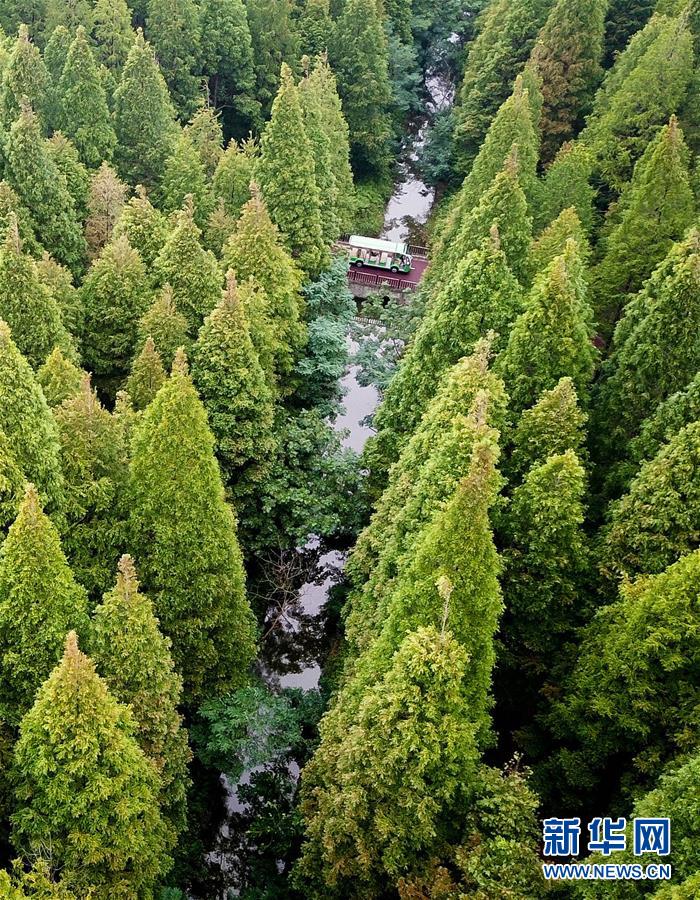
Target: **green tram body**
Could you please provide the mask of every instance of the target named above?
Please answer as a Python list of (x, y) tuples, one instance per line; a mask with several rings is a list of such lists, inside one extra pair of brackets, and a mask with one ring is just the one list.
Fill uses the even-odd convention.
[(349, 260), (352, 265), (361, 268), (365, 266), (389, 271), (395, 274), (402, 273), (409, 273), (412, 268), (412, 258), (405, 243), (393, 242), (356, 235), (352, 235), (349, 240)]

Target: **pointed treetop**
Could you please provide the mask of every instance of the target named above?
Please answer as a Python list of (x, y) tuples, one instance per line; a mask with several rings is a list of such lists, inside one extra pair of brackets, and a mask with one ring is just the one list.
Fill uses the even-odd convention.
[(174, 375), (188, 376), (189, 372), (189, 367), (186, 352), (184, 347), (179, 347), (175, 353), (172, 366), (171, 374)]
[(22, 243), (20, 235), (17, 217), (16, 213), (11, 212), (8, 217), (8, 221), (4, 244), (6, 248), (10, 250), (15, 254), (21, 253), (22, 249)]
[(117, 590), (121, 592), (127, 601), (131, 600), (138, 592), (139, 587), (137, 574), (133, 558), (128, 554), (123, 554), (118, 563)]
[(79, 660), (81, 654), (79, 648), (77, 635), (75, 631), (71, 630), (67, 635), (66, 639), (64, 659), (68, 661)]
[(39, 500), (38, 491), (33, 483), (29, 482), (26, 485), (24, 498), (21, 505), (20, 513), (23, 517), (32, 521), (36, 520), (41, 512), (41, 505)]
[(226, 274), (226, 288), (224, 294), (225, 304), (231, 307), (236, 307), (240, 304), (240, 300), (238, 292), (238, 284), (236, 275), (233, 269), (229, 268)]
[(501, 250), (501, 245), (500, 234), (497, 222), (494, 222), (491, 226), (489, 234), (493, 245), (496, 250)]

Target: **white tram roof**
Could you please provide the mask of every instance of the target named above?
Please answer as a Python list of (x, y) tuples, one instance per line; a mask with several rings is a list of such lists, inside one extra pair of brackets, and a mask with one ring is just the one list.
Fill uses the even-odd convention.
[(408, 246), (406, 243), (389, 241), (362, 236), (356, 235), (351, 235), (349, 239), (349, 244), (354, 247), (396, 254), (408, 254)]

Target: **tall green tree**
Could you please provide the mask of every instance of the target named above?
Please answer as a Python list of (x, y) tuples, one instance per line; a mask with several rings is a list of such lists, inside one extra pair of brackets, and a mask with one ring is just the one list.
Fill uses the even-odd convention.
[(85, 373), (69, 359), (65, 357), (60, 348), (56, 347), (49, 355), (37, 373), (37, 379), (48, 404), (52, 408), (59, 406), (67, 399), (76, 395), (80, 390)]
[(63, 502), (63, 481), (59, 460), (59, 451), (56, 427), (53, 417), (30, 366), (13, 341), (8, 325), (0, 319), (0, 428), (9, 442), (17, 464), (26, 477), (36, 485), (45, 508), (52, 514), (60, 512)]
[(110, 76), (109, 83), (116, 87), (122, 70), (127, 60), (135, 35), (131, 27), (131, 19), (130, 10), (125, 0), (95, 0), (92, 36), (95, 47), (94, 54), (97, 62), (106, 68)]
[(171, 847), (185, 826), (186, 798), (189, 781), (187, 769), (191, 755), (181, 715), (178, 711), (182, 690), (182, 680), (175, 670), (170, 650), (170, 642), (161, 634), (150, 598), (140, 592), (135, 568), (131, 557), (125, 555), (119, 560), (116, 586), (106, 594), (94, 614), (91, 634), (90, 649), (100, 675), (105, 679), (109, 690), (117, 700), (129, 706), (136, 722), (135, 738), (146, 756), (152, 761), (159, 775), (161, 808), (171, 827)]
[(287, 244), (303, 270), (312, 276), (318, 274), (330, 260), (324, 241), (321, 217), (321, 199), (316, 180), (313, 149), (307, 134), (298, 90), (290, 68), (283, 63), (280, 88), (272, 106), (271, 118), (262, 137), (262, 153), (258, 171), (263, 194), (272, 219), (278, 226)]
[(134, 357), (130, 374), (126, 383), (128, 393), (136, 410), (144, 410), (155, 397), (166, 378), (166, 374), (161, 357), (155, 346), (153, 338), (149, 335), (138, 355)]
[(602, 72), (600, 64), (603, 50), (603, 41), (608, 0), (557, 0), (538, 36), (532, 51), (531, 60), (541, 80), (541, 88), (544, 101), (540, 126), (542, 134), (542, 159), (547, 162), (553, 159), (560, 145), (576, 135), (583, 123)]
[(274, 398), (249, 334), (248, 324), (233, 275), (229, 273), (227, 287), (220, 302), (204, 322), (192, 353), (192, 378), (207, 411), (209, 424), (216, 440), (215, 448), (227, 486), (238, 502), (251, 502), (256, 494), (256, 487), (269, 473), (275, 448), (273, 433), (274, 415)]
[(177, 309), (187, 318), (190, 335), (195, 336), (205, 316), (209, 314), (220, 299), (222, 278), (216, 258), (210, 251), (204, 250), (200, 242), (201, 232), (194, 219), (194, 211), (191, 195), (187, 195), (183, 209), (178, 214), (175, 224), (154, 264), (154, 272), (159, 284), (170, 284)]
[(72, 200), (78, 220), (82, 223), (86, 217), (90, 180), (90, 174), (87, 168), (82, 162), (77, 148), (73, 142), (60, 131), (56, 131), (46, 143), (50, 156), (59, 172), (65, 179), (67, 190)]
[(165, 161), (170, 154), (176, 132), (173, 109), (165, 82), (151, 45), (144, 40), (143, 33), (139, 31), (132, 46), (114, 95), (114, 124), (117, 140), (115, 159), (119, 173), (132, 186), (142, 184), (148, 187), (154, 185), (161, 175)]
[(22, 205), (29, 211), (36, 233), (41, 235), (42, 244), (59, 262), (67, 266), (75, 273), (81, 271), (85, 250), (85, 244), (72, 198), (69, 194), (66, 179), (59, 171), (41, 135), (38, 120), (30, 107), (25, 106), (11, 128), (4, 149), (6, 179), (16, 192)]
[(147, 0), (146, 34), (153, 46), (175, 107), (181, 117), (187, 120), (193, 111), (199, 87), (197, 74), (201, 63), (201, 41), (200, 10), (194, 0)]
[(250, 185), (254, 178), (256, 164), (259, 152), (259, 146), (254, 141), (249, 140), (238, 143), (232, 139), (223, 154), (217, 166), (213, 176), (212, 186), (215, 197), (222, 198), (227, 213), (235, 219), (239, 218), (243, 205), (251, 198)]
[(114, 238), (125, 234), (133, 248), (138, 251), (145, 265), (150, 269), (164, 246), (169, 232), (167, 220), (161, 212), (153, 207), (144, 188), (139, 185), (134, 195), (127, 203), (114, 227)]
[(16, 460), (9, 442), (3, 431), (0, 429), (0, 534), (5, 534), (8, 528), (15, 520), (23, 494), (26, 479)]
[(166, 284), (156, 297), (151, 306), (140, 320), (138, 325), (139, 347), (139, 353), (149, 337), (153, 339), (155, 347), (168, 371), (172, 365), (176, 350), (180, 347), (188, 348), (191, 341), (188, 335), (188, 324), (186, 318), (177, 310), (170, 285)]
[(159, 204), (167, 215), (181, 209), (187, 196), (191, 196), (195, 221), (200, 230), (204, 230), (215, 205), (205, 170), (204, 163), (188, 132), (183, 130), (175, 143), (173, 151), (166, 161), (161, 183), (158, 190)]
[(539, 202), (533, 210), (536, 233), (555, 220), (562, 211), (573, 206), (583, 226), (589, 235), (593, 228), (594, 220), (593, 206), (595, 191), (590, 182), (594, 160), (589, 150), (580, 142), (567, 142), (562, 145), (552, 163), (548, 168), (542, 180), (539, 195)]
[(350, 143), (353, 169), (357, 175), (370, 175), (384, 172), (388, 163), (387, 147), (391, 136), (389, 64), (389, 51), (379, 6), (375, 0), (348, 0), (335, 24), (329, 44), (329, 63), (337, 79), (338, 90), (350, 132)]
[[(262, 314), (271, 332), (268, 340), (271, 344), (269, 354), (262, 352), (254, 333), (253, 339), (263, 364), (265, 356), (271, 356), (275, 373), (283, 379), (288, 378), (293, 369), (295, 360), (306, 341), (307, 332), (303, 319), (303, 302), (300, 295), (301, 277), (295, 262), (282, 244), (279, 232), (269, 216), (266, 205), (256, 190), (253, 196), (244, 206), (236, 230), (231, 236), (223, 250), (223, 265), (234, 272), (240, 285), (251, 279), (263, 289), (266, 301)], [(247, 310), (252, 330), (254, 311)]]
[(63, 658), (40, 689), (35, 704), (23, 720), (15, 754), (13, 777), (18, 807), (13, 819), (13, 843), (27, 860), (42, 856), (51, 847), (51, 864), (59, 870), (61, 882), (77, 894), (103, 900), (120, 897), (152, 896), (156, 884), (172, 864), (167, 854), (166, 830), (158, 808), (158, 775), (136, 742), (134, 717), (129, 709), (115, 700), (89, 658), (79, 651), (75, 632), (69, 633)]
[(135, 428), (130, 471), (131, 493), (131, 543), (146, 593), (150, 596), (164, 632), (172, 640), (175, 665), (184, 678), (185, 702), (190, 706), (245, 683), (255, 651), (255, 622), (245, 595), (245, 577), (233, 511), (225, 502), (220, 472), (214, 453), (215, 439), (208, 427), (206, 412), (187, 373), (183, 355), (175, 358), (173, 372)]
[(668, 125), (663, 128), (649, 145), (635, 167), (631, 183), (621, 194), (619, 205), (619, 220), (605, 242), (605, 254), (593, 274), (593, 291), (599, 316), (610, 329), (618, 318), (627, 298), (638, 291), (654, 269), (665, 257), (674, 241), (680, 240), (695, 217), (695, 202), (688, 169), (689, 154), (676, 119), (673, 115)]
[(246, 11), (252, 42), (255, 79), (254, 97), (261, 104), (263, 118), (268, 118), (272, 102), (278, 90), (282, 62), (294, 67), (299, 59), (298, 46), (298, 38), (292, 23), (290, 0), (245, 0)]
[(41, 281), (34, 260), (23, 252), (16, 221), (11, 222), (4, 241), (0, 247), (0, 316), (10, 327), (15, 343), (35, 371), (44, 363), (54, 347), (59, 346), (68, 353), (74, 352), (72, 341), (62, 322), (60, 310), (55, 298), (50, 291)]
[(45, 132), (49, 123), (44, 120), (48, 112), (48, 101), (50, 93), (50, 78), (39, 50), (30, 39), (27, 25), (20, 25), (18, 35), (3, 71), (0, 86), (0, 122), (7, 133), (20, 114), (23, 99), (33, 106), (41, 121), (41, 131)]
[[(39, 279), (51, 292), (55, 298), (60, 308), (62, 321), (70, 333), (76, 336), (81, 334), (83, 317), (80, 295), (74, 285), (72, 275), (69, 270), (52, 258), (45, 250), (36, 262)], [(28, 249), (26, 243), (24, 248)]]
[(639, 434), (630, 443), (630, 458), (639, 465), (643, 460), (653, 458), (664, 443), (672, 438), (682, 428), (700, 418), (700, 371), (689, 383), (685, 389), (674, 393), (658, 405), (654, 413), (643, 421)]
[(58, 87), (60, 103), (60, 125), (65, 134), (74, 142), (85, 165), (95, 168), (103, 161), (110, 158), (116, 142), (116, 137), (111, 121), (106, 95), (94, 57), (85, 30), (80, 27), (70, 48)]
[(102, 406), (90, 384), (89, 376), (83, 376), (80, 388), (54, 410), (59, 439), (61, 464), (65, 483), (65, 516), (67, 524), (63, 534), (63, 544), (78, 581), (86, 588), (92, 602), (97, 602), (112, 583), (114, 570), (125, 540), (124, 523), (127, 511), (125, 501), (128, 449), (119, 421)]
[(115, 227), (123, 212), (128, 188), (118, 177), (116, 172), (104, 161), (99, 169), (92, 175), (88, 200), (88, 213), (85, 225), (85, 233), (90, 257), (95, 258), (111, 240)]
[(587, 236), (574, 207), (570, 207), (561, 212), (558, 217), (548, 225), (531, 245), (529, 259), (529, 266), (533, 279), (540, 272), (544, 271), (551, 262), (565, 251), (568, 240), (574, 240), (580, 249), (583, 261), (587, 263), (590, 253), (590, 247)]
[(304, 129), (308, 138), (312, 153), (314, 166), (314, 177), (319, 195), (319, 212), (323, 242), (329, 246), (337, 239), (340, 233), (338, 210), (338, 187), (331, 154), (331, 140), (326, 128), (321, 98), (318, 90), (311, 81), (308, 71), (299, 84), (299, 95), (303, 116)]
[[(73, 38), (70, 32), (66, 27), (61, 25), (56, 27), (51, 34), (43, 52), (43, 60), (49, 75), (52, 88), (52, 94), (55, 94), (68, 54)], [(58, 117), (53, 112), (49, 119), (53, 120)]]
[(149, 307), (151, 296), (145, 267), (137, 251), (131, 247), (126, 236), (122, 234), (107, 245), (88, 273), (81, 288), (85, 319), (82, 348), (86, 364), (91, 371), (102, 380), (108, 390), (115, 390), (115, 382), (126, 376), (136, 343), (137, 322)]
[(470, 47), (457, 100), (455, 137), (458, 146), (461, 171), (466, 173), (479, 152), (487, 132), (501, 104), (506, 101), (514, 79), (522, 69), (531, 51), (540, 28), (544, 23), (554, 0), (494, 0), (486, 8), (478, 24), (478, 34)]
[(223, 154), (223, 130), (221, 118), (214, 107), (208, 105), (200, 107), (187, 124), (185, 131), (198, 153), (204, 168), (207, 180), (211, 180)]
[(59, 661), (67, 630), (76, 629), (84, 634), (88, 625), (87, 597), (84, 590), (75, 580), (62, 549), (57, 528), (44, 513), (35, 487), (30, 484), (0, 552), (0, 665), (2, 672), (2, 688), (0, 702), (3, 721), (17, 728), (23, 716), (32, 708), (36, 692)]
[(563, 375), (571, 378), (582, 403), (586, 406), (590, 393), (590, 385), (596, 364), (597, 352), (592, 342), (592, 313), (587, 301), (583, 269), (578, 248), (574, 241), (568, 241), (565, 253), (556, 258), (537, 279), (526, 301), (525, 309), (512, 328), (507, 346), (497, 362), (510, 394), (512, 412), (519, 413), (533, 405), (544, 390), (552, 389)]

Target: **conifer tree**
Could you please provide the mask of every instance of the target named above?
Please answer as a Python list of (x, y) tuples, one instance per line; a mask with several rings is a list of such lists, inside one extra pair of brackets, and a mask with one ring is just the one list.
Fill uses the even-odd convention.
[(522, 291), (510, 270), (499, 244), (498, 231), (494, 229), (493, 235), (458, 264), (452, 278), (430, 303), (413, 340), (386, 392), (381, 406), (375, 415), (374, 426), (377, 432), (372, 451), (372, 472), (374, 478), (386, 473), (415, 429), (437, 389), (441, 376), (463, 356), (470, 354), (478, 340), (492, 329), (501, 337), (501, 343), (505, 345), (510, 325), (520, 313), (523, 301)]
[[(254, 334), (252, 336), (264, 366), (263, 356), (268, 355), (274, 360), (274, 369), (283, 379), (292, 373), (295, 358), (305, 343), (307, 334), (302, 317), (302, 302), (299, 292), (302, 279), (293, 259), (282, 245), (278, 229), (271, 220), (264, 202), (255, 190), (253, 197), (244, 205), (236, 231), (232, 234), (223, 251), (223, 266), (233, 271), (240, 285), (252, 278), (263, 290), (267, 301), (264, 314), (270, 325), (272, 346), (269, 354), (262, 353)], [(246, 309), (253, 332), (253, 311)]]
[(582, 260), (586, 263), (590, 254), (590, 249), (587, 236), (574, 207), (569, 207), (561, 212), (558, 217), (545, 228), (530, 248), (529, 265), (532, 279), (546, 268), (553, 260), (564, 252), (568, 240), (575, 240), (581, 252)]
[(253, 48), (253, 64), (255, 76), (255, 87), (252, 94), (261, 106), (263, 119), (269, 117), (271, 104), (278, 90), (281, 65), (284, 61), (291, 66), (295, 66), (299, 58), (298, 39), (291, 20), (292, 6), (290, 0), (246, 0), (245, 5)]
[(212, 188), (214, 196), (223, 200), (227, 212), (233, 219), (238, 219), (243, 206), (250, 198), (250, 184), (254, 177), (254, 172), (259, 148), (257, 144), (250, 139), (239, 144), (232, 139), (220, 159), (213, 176)]
[(511, 409), (518, 414), (536, 402), (542, 391), (552, 389), (563, 375), (571, 378), (579, 398), (585, 407), (588, 400), (597, 354), (592, 342), (592, 314), (586, 298), (586, 291), (579, 249), (574, 241), (569, 241), (563, 254), (555, 259), (537, 279), (526, 301), (525, 309), (512, 328), (507, 346), (498, 361), (499, 369), (503, 376), (511, 399)]
[(119, 420), (101, 406), (86, 374), (82, 380), (80, 389), (54, 410), (60, 445), (62, 471), (65, 479), (65, 511), (67, 526), (63, 536), (63, 544), (77, 578), (88, 591), (91, 601), (96, 602), (112, 583), (115, 566), (125, 539), (124, 521), (127, 513), (124, 497), (127, 475), (127, 445)]
[(85, 322), (82, 347), (86, 365), (94, 374), (102, 379), (108, 389), (113, 380), (119, 380), (126, 376), (135, 346), (138, 321), (148, 308), (150, 300), (150, 291), (144, 265), (138, 253), (130, 245), (124, 234), (115, 238), (94, 262), (81, 287), (81, 293), (85, 315)]
[(126, 235), (132, 247), (138, 252), (149, 271), (165, 244), (169, 231), (168, 223), (162, 213), (154, 208), (149, 199), (145, 190), (142, 186), (138, 186), (134, 195), (127, 203), (114, 227), (114, 238)]
[(30, 40), (27, 25), (20, 25), (18, 35), (5, 65), (0, 86), (0, 120), (5, 132), (9, 132), (14, 121), (19, 117), (24, 100), (34, 108), (41, 121), (40, 130), (45, 133), (49, 124), (45, 121), (48, 111), (47, 102), (50, 95), (50, 78), (44, 62), (38, 49)]
[(173, 152), (166, 162), (159, 191), (160, 205), (164, 212), (169, 214), (181, 209), (187, 196), (191, 196), (194, 206), (194, 219), (201, 231), (205, 228), (213, 208), (213, 199), (207, 180), (204, 164), (187, 131), (180, 134), (175, 144)]
[(337, 84), (350, 134), (353, 169), (357, 174), (380, 174), (387, 165), (387, 143), (391, 134), (391, 122), (389, 112), (391, 96), (388, 68), (389, 62), (388, 45), (377, 0), (349, 0), (336, 22), (329, 44), (329, 63), (337, 79)]
[(12, 879), (6, 871), (0, 871), (0, 889), (5, 900), (26, 900), (26, 898), (40, 898), (40, 900), (77, 900), (76, 895), (61, 883), (54, 882), (48, 863), (44, 861), (37, 861), (29, 872), (25, 872), (18, 862), (13, 866), (15, 873)]
[(0, 181), (0, 240), (4, 240), (10, 223), (13, 217), (16, 221), (23, 247), (27, 253), (34, 257), (40, 256), (40, 246), (34, 233), (32, 220), (27, 209), (22, 206), (16, 193), (6, 181)]
[(0, 427), (9, 443), (17, 464), (27, 478), (36, 485), (45, 507), (51, 514), (59, 512), (63, 502), (63, 481), (59, 462), (58, 443), (55, 423), (42, 392), (28, 363), (12, 340), (10, 330), (6, 323), (0, 320)]
[(126, 387), (135, 409), (142, 410), (153, 400), (166, 378), (163, 362), (155, 346), (153, 339), (150, 335), (146, 340), (141, 351), (134, 359)]
[(531, 51), (539, 29), (544, 23), (552, 4), (552, 0), (536, 0), (532, 2), (497, 0), (487, 7), (479, 23), (479, 32), (470, 48), (458, 97), (455, 135), (461, 158), (461, 170), (466, 172), (479, 152), (487, 132), (501, 104), (505, 102), (511, 89), (513, 78), (519, 74)]
[(119, 560), (116, 585), (103, 599), (94, 614), (90, 647), (99, 673), (105, 680), (111, 694), (120, 702), (130, 706), (136, 722), (135, 737), (144, 754), (153, 762), (159, 775), (161, 808), (172, 829), (172, 844), (185, 824), (186, 793), (188, 786), (187, 766), (191, 756), (182, 719), (178, 711), (182, 690), (182, 682), (174, 667), (168, 639), (162, 635), (149, 598), (140, 592), (132, 557), (125, 555)]
[(662, 446), (654, 458), (644, 463), (626, 494), (611, 506), (601, 549), (601, 562), (604, 573), (613, 578), (622, 574), (632, 577), (644, 573), (659, 573), (683, 555), (697, 548), (700, 513), (700, 422), (696, 421), (683, 428)]
[(140, 30), (132, 46), (114, 95), (114, 124), (117, 140), (115, 159), (119, 173), (124, 180), (133, 186), (142, 184), (148, 187), (156, 183), (160, 177), (165, 161), (171, 153), (176, 132), (173, 111), (167, 88), (150, 44), (144, 40)]
[[(82, 305), (79, 293), (74, 286), (71, 273), (52, 258), (45, 250), (40, 258), (36, 260), (37, 269), (40, 280), (54, 296), (59, 306), (62, 321), (71, 335), (78, 335), (82, 333), (82, 324), (83, 320)], [(29, 249), (25, 243), (25, 249)]]
[(695, 201), (689, 179), (687, 150), (682, 133), (674, 116), (649, 145), (635, 167), (631, 183), (621, 194), (619, 205), (619, 221), (605, 242), (605, 254), (594, 272), (593, 290), (599, 317), (610, 328), (617, 319), (628, 296), (637, 292), (654, 269), (665, 257), (674, 241), (680, 240), (695, 217)]
[(197, 74), (201, 58), (201, 42), (200, 11), (194, 0), (147, 0), (146, 33), (154, 48), (175, 108), (183, 119), (187, 120), (193, 111), (199, 85)]
[(125, 206), (127, 189), (125, 184), (119, 179), (115, 171), (104, 161), (91, 180), (88, 201), (88, 214), (85, 226), (85, 232), (89, 252), (92, 258), (99, 256), (103, 249), (111, 240), (112, 234)]
[(67, 190), (73, 202), (77, 218), (82, 224), (87, 214), (87, 204), (89, 192), (90, 174), (86, 166), (82, 163), (77, 149), (73, 142), (60, 131), (56, 131), (46, 143), (47, 149), (56, 167), (65, 179)]
[(139, 353), (149, 336), (152, 339), (165, 367), (169, 370), (172, 365), (176, 350), (180, 347), (188, 348), (190, 341), (188, 334), (188, 323), (182, 314), (177, 310), (170, 285), (166, 284), (156, 296), (151, 306), (140, 320), (138, 325), (139, 347)]
[(136, 742), (134, 717), (129, 709), (116, 701), (98, 675), (91, 660), (79, 651), (75, 632), (69, 633), (63, 658), (40, 689), (35, 704), (22, 722), (20, 737), (16, 747), (13, 773), (18, 809), (13, 818), (13, 842), (25, 858), (32, 859), (51, 847), (51, 862), (61, 873), (61, 882), (80, 896), (92, 896), (97, 900), (119, 897), (151, 896), (156, 884), (172, 864), (167, 854), (167, 833), (158, 808), (158, 775)]
[[(359, 896), (372, 897), (415, 867), (436, 848), (461, 795), (471, 789), (478, 759), (464, 686), (468, 655), (451, 633), (428, 626), (406, 635), (385, 675), (368, 690), (356, 721), (349, 728), (332, 762), (332, 773), (321, 787), (305, 790), (302, 809), (306, 822), (306, 842), (297, 874), (309, 897), (319, 898), (350, 892)], [(307, 767), (312, 770), (323, 768), (323, 761), (316, 759)], [(425, 752), (414, 754), (410, 748), (418, 741)], [(356, 752), (362, 747), (364, 759), (361, 765)], [(305, 780), (318, 773), (305, 771)]]
[(257, 486), (269, 472), (275, 449), (273, 437), (274, 399), (250, 337), (248, 325), (234, 276), (229, 272), (227, 287), (220, 302), (204, 322), (193, 350), (192, 363), (192, 377), (207, 412), (209, 424), (216, 440), (216, 453), (222, 468), (225, 483), (237, 499), (250, 502)]
[(624, 765), (628, 784), (658, 774), (664, 763), (681, 753), (695, 750), (696, 730), (688, 725), (692, 720), (694, 671), (692, 662), (697, 654), (698, 615), (697, 596), (700, 585), (700, 551), (695, 550), (661, 573), (621, 583), (619, 600), (601, 608), (584, 634), (577, 661), (562, 702), (556, 707), (551, 721), (567, 743), (559, 755), (561, 777), (589, 791), (613, 755), (617, 760), (618, 772)]
[(215, 109), (210, 106), (202, 106), (195, 114), (185, 128), (185, 132), (198, 152), (201, 161), (204, 167), (205, 174), (208, 181), (212, 179), (223, 154), (223, 130), (221, 120)]
[(177, 217), (175, 224), (154, 264), (154, 273), (160, 285), (167, 283), (171, 286), (176, 307), (187, 319), (190, 336), (196, 334), (205, 316), (209, 314), (220, 298), (222, 278), (216, 259), (210, 251), (204, 250), (200, 242), (201, 232), (194, 220), (193, 200), (188, 194), (183, 208)]
[(131, 26), (131, 15), (126, 0), (96, 0), (93, 18), (94, 23), (92, 34), (95, 47), (94, 53), (97, 62), (106, 68), (110, 76), (109, 82), (115, 86), (128, 57), (135, 36)]
[[(52, 93), (54, 93), (60, 80), (67, 58), (70, 47), (73, 41), (73, 37), (68, 29), (63, 25), (59, 25), (53, 30), (43, 51), (43, 60), (50, 78), (50, 83), (53, 87)], [(50, 121), (58, 121), (52, 115)]]
[(9, 442), (3, 431), (0, 428), (0, 533), (4, 536), (8, 528), (16, 518), (24, 490), (26, 480), (23, 473), (17, 463)]
[(214, 438), (208, 427), (206, 413), (187, 373), (183, 354), (175, 358), (173, 372), (134, 429), (130, 474), (132, 544), (145, 591), (152, 600), (164, 633), (172, 640), (174, 661), (184, 680), (186, 704), (191, 705), (246, 683), (249, 664), (255, 653), (255, 622), (245, 596), (245, 575), (237, 538), (235, 516), (225, 502), (219, 469), (214, 454)]
[(630, 458), (639, 465), (643, 460), (653, 458), (664, 443), (672, 438), (682, 428), (700, 418), (700, 371), (683, 391), (677, 391), (657, 406), (656, 411), (643, 422), (638, 436), (630, 442), (629, 451)]
[(203, 244), (206, 250), (210, 250), (220, 260), (224, 246), (236, 228), (236, 222), (226, 211), (223, 199), (219, 198), (218, 202), (208, 219), (203, 236)]
[(531, 60), (539, 75), (544, 103), (540, 125), (542, 136), (542, 157), (545, 162), (553, 159), (559, 146), (578, 132), (589, 109), (593, 94), (602, 73), (600, 65), (603, 49), (603, 41), (608, 0), (556, 0), (532, 50)]
[[(316, 181), (313, 149), (306, 132), (298, 89), (288, 66), (283, 64), (280, 89), (272, 106), (271, 119), (263, 134), (261, 159), (258, 171), (264, 197), (272, 219), (277, 224), (294, 257), (298, 259), (301, 268), (310, 275), (317, 275), (329, 261), (328, 252), (324, 243), (321, 219), (321, 199)], [(299, 214), (303, 208), (304, 216)]]
[(593, 203), (595, 192), (589, 181), (593, 168), (593, 156), (581, 141), (564, 143), (544, 175), (539, 193), (539, 202), (533, 210), (536, 233), (556, 219), (562, 211), (573, 206), (582, 225), (589, 235), (592, 230), (594, 221), (593, 210)]
[(576, 390), (570, 377), (562, 377), (553, 389), (544, 391), (535, 405), (523, 412), (513, 434), (513, 448), (508, 465), (508, 469), (514, 480), (520, 480), (526, 472), (545, 463), (549, 457), (563, 454), (572, 449), (581, 460), (584, 454), (586, 414), (579, 408)]
[(63, 401), (76, 395), (80, 390), (85, 373), (69, 359), (66, 358), (60, 348), (56, 347), (50, 354), (37, 373), (37, 380), (43, 392), (49, 406), (53, 408), (61, 405)]
[(65, 177), (61, 175), (41, 137), (38, 120), (30, 108), (25, 106), (19, 117), (12, 126), (4, 150), (6, 180), (15, 191), (21, 203), (30, 213), (36, 233), (41, 235), (42, 244), (59, 262), (67, 266), (74, 272), (79, 271), (84, 257), (85, 245), (72, 199), (68, 191)]
[(233, 115), (251, 127), (258, 124), (260, 115), (260, 105), (256, 97), (253, 46), (246, 5), (240, 0), (203, 0), (201, 5), (202, 55), (203, 68), (208, 77), (209, 98), (214, 108), (231, 106), (233, 110), (228, 115), (225, 108), (223, 114), (234, 127)]
[(70, 353), (72, 342), (62, 323), (60, 310), (54, 296), (41, 282), (36, 265), (30, 257), (23, 253), (16, 222), (12, 220), (0, 250), (0, 316), (11, 329), (14, 341), (35, 371), (43, 364), (54, 347), (58, 345)]
[(619, 193), (631, 177), (634, 164), (639, 159), (656, 132), (678, 108), (686, 92), (692, 70), (692, 39), (684, 17), (680, 16), (675, 19), (663, 19), (660, 30), (622, 79), (607, 100), (607, 107), (600, 115), (591, 117), (583, 135), (584, 141), (590, 146), (596, 157), (596, 170), (600, 179), (611, 191)]
[(338, 217), (338, 188), (331, 155), (331, 142), (326, 130), (320, 98), (317, 91), (309, 83), (310, 79), (308, 71), (299, 86), (299, 97), (303, 114), (304, 129), (310, 142), (314, 164), (314, 177), (319, 194), (321, 230), (323, 241), (328, 247), (336, 240), (340, 233)]
[(309, 0), (299, 12), (297, 23), (300, 41), (300, 49), (303, 54), (312, 57), (326, 53), (328, 40), (332, 27), (332, 23), (329, 0)]
[(32, 706), (36, 691), (48, 677), (60, 658), (66, 632), (72, 628), (84, 633), (88, 625), (87, 598), (84, 589), (76, 582), (63, 553), (57, 529), (42, 510), (36, 488), (29, 484), (14, 523), (10, 528), (0, 553), (0, 666), (2, 670), (0, 707), (3, 720), (15, 728)]
[(85, 30), (80, 26), (69, 50), (58, 88), (60, 100), (60, 124), (63, 132), (75, 143), (84, 165), (95, 168), (103, 161), (110, 158), (116, 143), (116, 137), (112, 125), (105, 92)]
[(683, 242), (675, 244), (640, 292), (628, 303), (624, 317), (618, 322), (613, 341), (613, 351), (603, 372), (607, 377), (601, 382), (595, 407), (596, 423), (606, 421), (605, 432), (601, 431), (597, 440), (598, 458), (611, 462), (624, 456), (628, 442), (637, 432), (643, 420), (653, 413), (659, 403), (678, 390), (683, 389), (698, 370), (700, 355), (699, 323), (700, 317), (699, 267), (700, 233), (693, 227)]
[(53, 29), (61, 25), (65, 26), (73, 35), (79, 27), (83, 27), (87, 33), (91, 33), (93, 4), (90, 0), (47, 0), (47, 32), (51, 33)]

